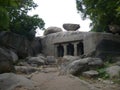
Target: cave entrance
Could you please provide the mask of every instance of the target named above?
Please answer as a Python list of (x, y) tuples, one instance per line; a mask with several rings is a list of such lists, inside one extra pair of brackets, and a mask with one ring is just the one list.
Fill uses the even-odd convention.
[(84, 53), (84, 47), (83, 42), (79, 42), (77, 45), (77, 53), (78, 57), (79, 55), (83, 55)]
[(57, 47), (57, 56), (59, 57), (63, 57), (64, 55), (64, 49), (62, 45), (60, 43)]
[(74, 56), (74, 45), (70, 43), (67, 45), (67, 55), (71, 55)]

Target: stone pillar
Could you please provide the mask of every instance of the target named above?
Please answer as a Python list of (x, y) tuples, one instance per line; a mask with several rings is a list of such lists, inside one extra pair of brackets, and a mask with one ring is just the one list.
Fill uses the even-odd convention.
[(78, 42), (74, 42), (76, 43), (73, 43), (74, 47), (74, 56), (77, 56), (77, 46)]
[(67, 44), (62, 44), (64, 49), (64, 56), (67, 55)]
[(58, 45), (54, 45), (54, 53), (55, 57), (58, 57), (58, 54), (57, 56), (58, 52), (57, 49)]

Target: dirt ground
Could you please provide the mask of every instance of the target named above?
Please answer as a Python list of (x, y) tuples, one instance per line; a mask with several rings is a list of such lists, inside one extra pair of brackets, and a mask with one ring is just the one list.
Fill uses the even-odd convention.
[[(77, 77), (70, 75), (59, 75), (59, 71), (58, 68), (54, 67), (46, 67), (48, 68), (44, 68), (41, 72), (37, 72), (32, 74), (28, 76), (27, 77), (31, 79), (31, 80), (35, 82), (35, 89), (33, 90), (120, 90), (120, 85), (114, 84), (115, 83), (110, 83), (110, 81), (103, 82), (98, 80), (85, 79), (81, 79)], [(31, 90), (23, 87), (18, 87), (14, 90)]]

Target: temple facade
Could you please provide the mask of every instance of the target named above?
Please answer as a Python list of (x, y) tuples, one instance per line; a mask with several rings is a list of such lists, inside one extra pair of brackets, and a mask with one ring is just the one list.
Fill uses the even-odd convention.
[[(88, 32), (72, 31), (63, 31), (61, 32), (50, 34), (42, 38), (42, 49), (43, 47), (42, 53), (47, 56), (49, 56), (62, 57), (66, 55), (79, 56), (83, 55), (90, 56), (94, 54), (94, 56), (100, 56), (101, 53), (108, 54), (112, 54), (113, 56), (113, 50), (114, 52), (114, 54), (119, 54), (120, 56), (120, 37), (119, 35), (115, 35), (107, 33), (102, 33)], [(109, 42), (109, 46), (108, 48), (108, 44)], [(113, 49), (114, 46), (114, 50)], [(111, 43), (112, 42), (114, 43)]]

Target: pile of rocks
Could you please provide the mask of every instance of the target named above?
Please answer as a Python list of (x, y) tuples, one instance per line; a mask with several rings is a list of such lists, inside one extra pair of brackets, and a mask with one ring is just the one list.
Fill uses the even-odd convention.
[(0, 73), (10, 72), (14, 72), (15, 70), (14, 65), (17, 63), (21, 61), (21, 59), (24, 59), (29, 56), (33, 57), (34, 56), (40, 53), (41, 53), (41, 39), (39, 38), (35, 38), (31, 41), (30, 41), (25, 37), (11, 32), (1, 31), (0, 34)]
[[(103, 59), (97, 58), (88, 57), (86, 58), (82, 58), (74, 56), (65, 56), (60, 60), (62, 60), (62, 64), (60, 66), (60, 75), (71, 74), (77, 76), (77, 75), (81, 75), (85, 77), (91, 78), (96, 77), (97, 77), (102, 73), (98, 70), (103, 69), (104, 69), (104, 74), (109, 76), (107, 77), (112, 79), (115, 78), (119, 78), (120, 76), (120, 63), (119, 65), (120, 58), (115, 57), (117, 58), (115, 59), (113, 64), (112, 62), (110, 66), (108, 64), (105, 68), (104, 65), (105, 67), (105, 61), (101, 60)], [(116, 63), (115, 61), (116, 60)]]
[[(95, 70), (97, 68), (102, 67), (104, 65), (103, 61), (99, 58), (93, 58), (89, 57), (87, 58), (80, 59), (80, 58), (76, 60), (70, 60), (70, 61), (65, 63), (61, 65), (60, 74), (67, 74), (78, 75), (83, 73), (83, 75), (88, 74), (88, 73), (92, 76), (93, 75), (93, 77), (95, 75), (96, 77), (97, 71), (92, 71)], [(85, 72), (85, 71), (89, 71), (90, 72)], [(94, 73), (94, 75), (92, 74)]]

